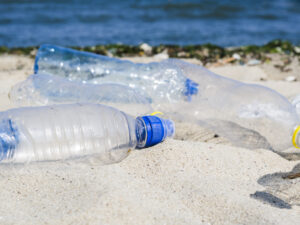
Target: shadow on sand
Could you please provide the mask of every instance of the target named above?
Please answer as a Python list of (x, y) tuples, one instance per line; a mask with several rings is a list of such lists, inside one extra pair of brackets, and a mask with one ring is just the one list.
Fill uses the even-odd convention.
[(259, 178), (258, 183), (267, 189), (264, 191), (258, 191), (250, 195), (250, 197), (258, 200), (266, 204), (268, 204), (274, 207), (280, 208), (291, 209), (293, 205), (300, 206), (300, 163), (294, 167), (292, 171), (285, 173), (277, 172), (279, 173), (268, 174), (263, 176)]

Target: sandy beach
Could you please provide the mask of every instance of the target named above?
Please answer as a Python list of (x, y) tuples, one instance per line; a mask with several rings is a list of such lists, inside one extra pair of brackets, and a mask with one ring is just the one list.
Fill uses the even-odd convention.
[[(0, 200), (0, 224), (161, 224), (300, 224), (300, 178), (291, 179), (291, 174), (300, 173), (300, 157), (291, 157), (292, 161), (264, 149), (252, 150), (234, 147), (226, 140), (205, 129), (189, 123), (177, 123), (175, 138), (145, 150), (134, 151), (121, 163), (103, 166), (89, 163), (61, 162), (52, 162), (15, 166), (0, 166), (0, 185), (1, 189)], [(300, 64), (297, 58), (289, 64), (290, 69), (283, 71), (275, 67), (276, 60), (280, 61), (280, 56), (274, 56), (273, 64), (241, 65), (226, 63), (206, 64), (209, 69), (219, 74), (249, 83), (261, 84), (276, 90), (289, 99), (300, 93)], [(32, 73), (33, 59), (28, 56), (7, 55), (0, 56), (0, 111), (15, 107), (9, 100), (8, 94), (12, 86), (23, 80)], [(158, 57), (138, 57), (129, 59), (136, 62), (160, 61)], [(196, 59), (186, 59), (189, 63), (202, 64)]]

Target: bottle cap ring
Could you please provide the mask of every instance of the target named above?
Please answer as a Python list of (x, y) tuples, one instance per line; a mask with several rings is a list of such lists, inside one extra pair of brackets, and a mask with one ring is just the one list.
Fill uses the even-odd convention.
[(156, 111), (150, 114), (152, 116), (159, 114), (163, 115), (163, 113), (159, 111)]
[(298, 133), (299, 133), (300, 129), (300, 124), (295, 130), (292, 137), (292, 142), (294, 146), (295, 147), (299, 149), (300, 149), (300, 146), (298, 146), (296, 141)]

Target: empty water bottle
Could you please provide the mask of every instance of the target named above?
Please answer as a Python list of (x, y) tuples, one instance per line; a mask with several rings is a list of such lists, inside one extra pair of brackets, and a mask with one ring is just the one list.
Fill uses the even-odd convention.
[(286, 98), (275, 91), (266, 87), (259, 85), (248, 84), (220, 76), (210, 71), (205, 68), (178, 60), (175, 59), (167, 61), (181, 69), (182, 73), (187, 75), (192, 79), (199, 83), (198, 90), (198, 95), (194, 97), (191, 104), (182, 103), (178, 109), (184, 117), (186, 119), (191, 118), (208, 127), (230, 140), (237, 145), (249, 148), (259, 148), (257, 147), (268, 148), (277, 151), (282, 151), (293, 146), (299, 146), (300, 136), (297, 129), (300, 124), (300, 119), (294, 107)]
[(71, 81), (65, 78), (44, 74), (35, 74), (28, 77), (25, 81), (21, 82), (14, 86), (10, 92), (10, 99), (18, 106), (38, 106), (55, 104), (84, 103), (92, 103), (103, 104), (118, 108), (120, 110), (132, 115), (140, 115), (149, 113), (153, 111), (151, 105), (151, 98), (142, 91), (137, 90), (124, 85), (111, 83), (99, 84), (89, 84), (75, 81)]
[(42, 45), (39, 49), (36, 56), (34, 68), (35, 73), (45, 73), (68, 78), (69, 80), (76, 81), (83, 81), (95, 84), (110, 82), (121, 83), (136, 89), (141, 89), (147, 93), (151, 93), (152, 100), (158, 102), (166, 101), (171, 102), (179, 100), (190, 100), (192, 96), (197, 93), (197, 84), (185, 76), (174, 66), (164, 62), (160, 63), (136, 64), (129, 61), (117, 59), (86, 52), (79, 51), (52, 45)]
[(172, 121), (163, 119), (155, 116), (147, 116), (139, 117), (135, 119), (114, 108), (98, 104), (71, 104), (67, 105), (60, 105), (37, 107), (28, 107), (8, 110), (0, 113), (0, 157), (1, 163), (25, 163), (35, 161), (44, 161), (89, 158), (92, 156), (104, 164), (118, 162), (125, 158), (132, 149), (137, 148), (143, 148), (154, 145), (162, 141), (167, 137), (174, 136), (174, 125)]

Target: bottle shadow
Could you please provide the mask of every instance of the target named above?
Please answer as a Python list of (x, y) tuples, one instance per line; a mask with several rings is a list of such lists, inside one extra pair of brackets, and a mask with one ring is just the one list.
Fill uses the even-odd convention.
[(252, 198), (258, 200), (264, 203), (264, 204), (268, 204), (274, 207), (284, 209), (290, 209), (294, 206), (300, 206), (300, 162), (289, 172), (285, 173), (279, 172), (265, 175), (258, 179), (258, 183), (266, 188), (265, 191), (257, 191), (249, 196)]
[(280, 152), (276, 153), (278, 154), (282, 157), (290, 161), (295, 161), (300, 160), (300, 153), (287, 153)]

